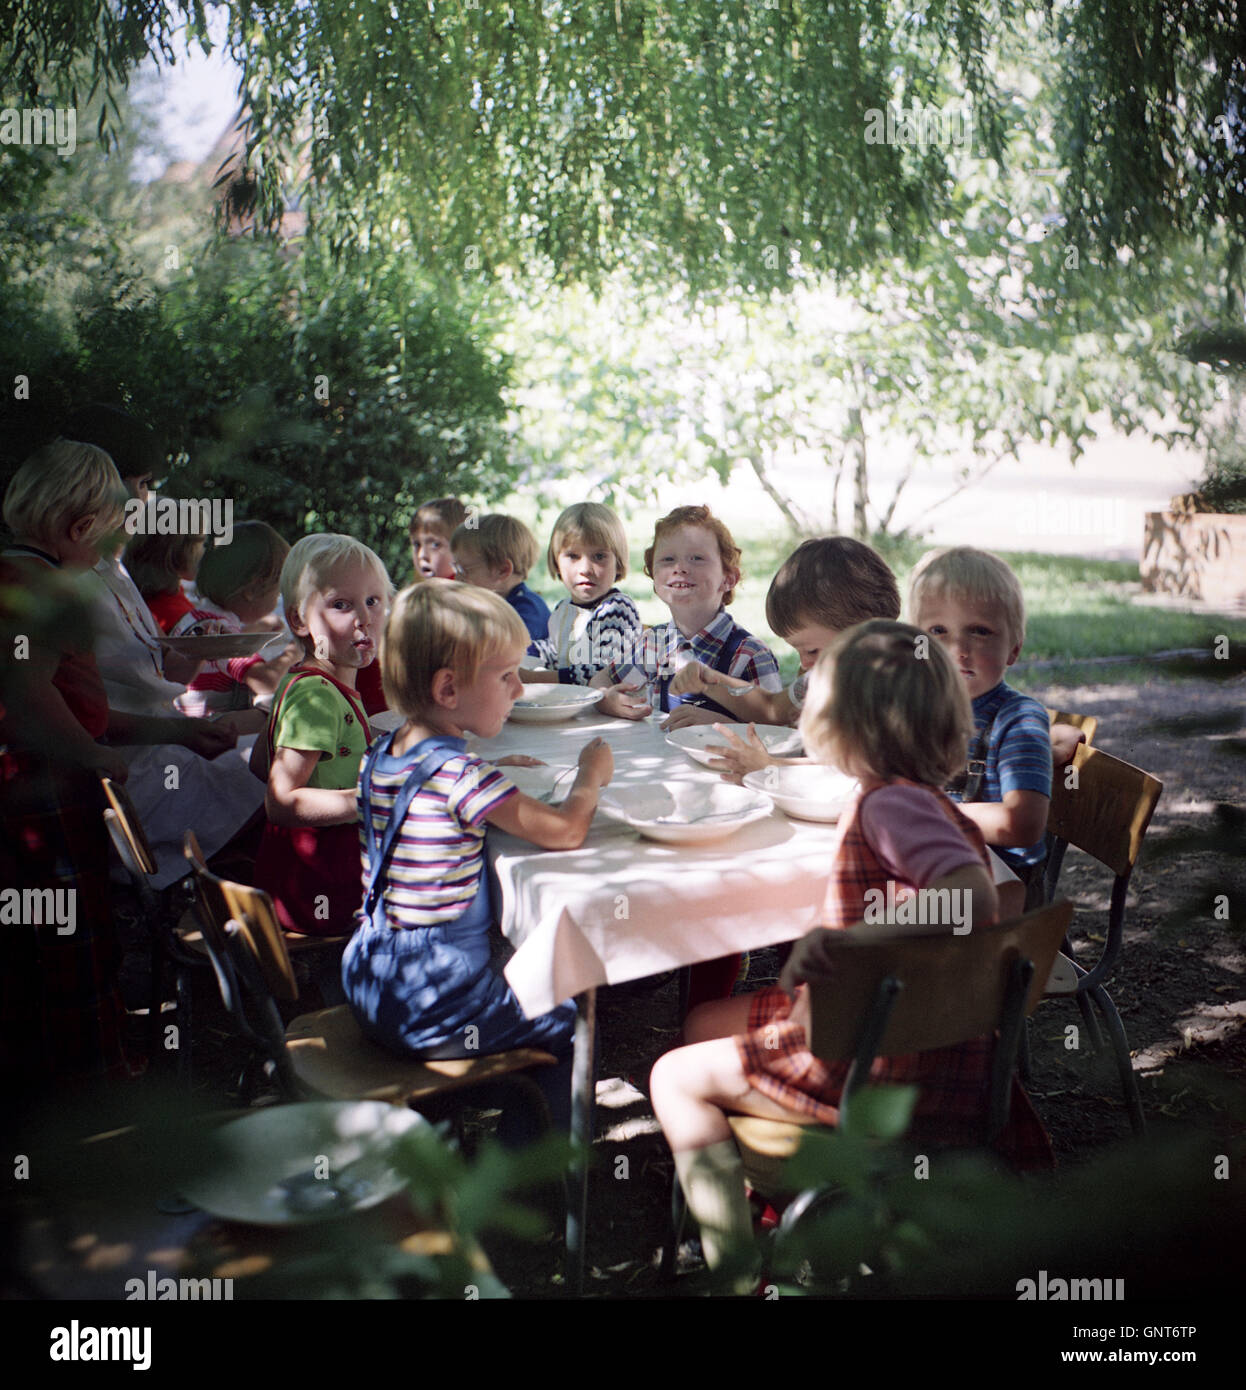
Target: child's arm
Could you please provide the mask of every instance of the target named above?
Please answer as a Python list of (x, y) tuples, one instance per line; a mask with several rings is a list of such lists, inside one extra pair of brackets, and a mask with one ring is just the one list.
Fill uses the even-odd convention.
[(722, 674), (697, 661), (688, 665), (676, 673), (671, 686), (672, 695), (706, 695), (715, 699), (719, 693), (712, 688), (717, 686), (748, 693), (741, 695), (727, 697), (717, 702), (734, 711), (738, 711), (741, 722), (750, 721), (774, 724), (793, 724), (799, 712), (785, 691), (769, 692), (752, 682)]
[[(601, 712), (613, 717), (636, 721), (644, 718), (652, 712), (652, 705), (643, 697), (644, 686), (637, 684), (614, 684), (608, 669), (604, 668), (589, 681), (592, 688), (606, 688), (607, 694), (596, 708)], [(635, 698), (640, 691), (639, 699)]]
[(558, 806), (550, 806), (522, 793), (506, 800), (485, 816), (487, 823), (545, 849), (562, 850), (579, 848), (583, 842), (596, 809), (600, 788), (608, 784), (614, 771), (611, 749), (601, 738), (595, 738), (585, 745), (578, 758), (579, 771), (568, 797)]
[(1051, 725), (1050, 736), (1054, 767), (1064, 767), (1072, 761), (1078, 745), (1086, 741), (1086, 737), (1083, 731), (1072, 725), (1061, 723)]
[(268, 819), (275, 825), (290, 826), (323, 827), (351, 823), (357, 819), (356, 793), (354, 789), (333, 789), (311, 788), (308, 784), (322, 755), (321, 752), (278, 747), (270, 769), (265, 804)]
[(1014, 789), (1006, 793), (1001, 802), (981, 802), (961, 803), (958, 808), (978, 826), (988, 844), (1006, 848), (1027, 848), (1042, 839), (1046, 829), (1050, 798), (1034, 791)]

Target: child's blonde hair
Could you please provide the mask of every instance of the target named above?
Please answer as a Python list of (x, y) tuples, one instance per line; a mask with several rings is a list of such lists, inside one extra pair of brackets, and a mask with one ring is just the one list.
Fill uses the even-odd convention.
[(261, 521), (244, 521), (235, 525), (230, 545), (214, 545), (205, 551), (196, 576), (196, 586), (200, 593), (211, 602), (227, 610), (232, 609), (234, 600), (240, 596), (256, 597), (284, 577), (284, 565), (291, 552), (291, 547), (275, 529)]
[(92, 445), (60, 438), (36, 451), (25, 460), (11, 480), (4, 497), (3, 518), (11, 533), (45, 543), (61, 541), (74, 523), (90, 516), (93, 523), (81, 539), (90, 543), (121, 528), (129, 495), (115, 464), (106, 452)]
[(312, 595), (327, 589), (334, 574), (355, 566), (373, 570), (387, 602), (394, 590), (383, 562), (371, 549), (353, 537), (334, 533), (320, 533), (302, 538), (290, 550), (280, 572), (280, 586), (283, 608), (287, 614), (294, 612), (302, 623), (306, 604)]
[(205, 541), (206, 533), (200, 530), (183, 534), (166, 534), (152, 533), (134, 536), (127, 544), (125, 552), (125, 565), (140, 593), (146, 598), (178, 592), (182, 571), (187, 567), (196, 546)]
[(539, 544), (530, 529), (519, 519), (501, 513), (490, 513), (481, 517), (472, 524), (462, 523), (454, 531), (450, 539), (451, 551), (472, 550), (493, 570), (500, 569), (505, 562), (511, 563), (517, 581), (523, 581), (538, 558)]
[(887, 780), (902, 777), (927, 786), (942, 787), (964, 766), (968, 741), (974, 727), (970, 702), (962, 679), (941, 644), (914, 626), (886, 620), (871, 620), (840, 634), (822, 654), (812, 671), (799, 727), (807, 751), (830, 762), (847, 757), (854, 765), (846, 770)]
[[(654, 555), (663, 535), (668, 532), (683, 527), (702, 527), (711, 532), (717, 545), (724, 570), (734, 570), (737, 584), (742, 577), (740, 563), (742, 553), (724, 522), (712, 514), (707, 505), (689, 505), (676, 508), (656, 523), (654, 541), (644, 552), (644, 573), (652, 579)], [(723, 605), (729, 605), (734, 599), (734, 585), (723, 595)]]
[(625, 533), (620, 519), (610, 507), (600, 503), (582, 502), (568, 507), (560, 514), (554, 525), (547, 553), (547, 563), (550, 574), (555, 580), (562, 580), (557, 558), (571, 543), (608, 550), (614, 555), (616, 569), (615, 582), (625, 577), (628, 570), (628, 551)]
[(382, 682), (389, 707), (407, 717), (420, 717), (435, 708), (432, 690), (437, 671), (448, 668), (464, 683), (474, 681), (482, 664), (507, 646), (526, 649), (531, 639), (516, 610), (500, 596), (483, 588), (446, 581), (431, 580), (402, 589), (395, 599), (386, 625), (382, 647)]
[(916, 623), (923, 600), (928, 596), (945, 595), (955, 599), (992, 607), (999, 612), (1010, 642), (1018, 646), (1024, 641), (1026, 621), (1023, 593), (1016, 575), (1002, 559), (993, 553), (968, 547), (954, 547), (933, 551), (922, 557), (912, 572), (909, 585), (908, 612), (910, 619)]
[(440, 534), (448, 541), (456, 528), (468, 519), (468, 508), (456, 498), (448, 497), (432, 500), (421, 504), (409, 524), (409, 537), (413, 541), (421, 530), (430, 530)]

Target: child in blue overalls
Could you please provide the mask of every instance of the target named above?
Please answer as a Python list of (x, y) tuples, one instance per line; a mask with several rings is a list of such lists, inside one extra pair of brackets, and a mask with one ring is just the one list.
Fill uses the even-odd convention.
[(423, 1059), (469, 1058), (526, 1046), (547, 1050), (560, 1064), (533, 1070), (558, 1127), (568, 1128), (571, 1053), (575, 1011), (570, 1002), (529, 1020), (502, 976), (490, 965), (490, 910), (485, 855), (485, 826), (493, 825), (544, 848), (577, 849), (587, 833), (602, 788), (614, 770), (610, 748), (597, 738), (580, 750), (578, 776), (562, 805), (551, 807), (521, 793), (498, 768), (466, 752), (465, 734), (494, 738), (523, 688), (516, 671), (531, 639), (517, 613), (493, 592), (472, 586), (431, 582), (405, 589), (396, 600), (385, 630), (381, 671), (390, 708), (407, 716), (402, 727), (374, 743), (362, 766), (358, 792), (365, 863), (363, 920), (343, 956), (342, 977), (346, 998), (367, 1037), (395, 1052)]
[[(645, 573), (653, 578), (655, 595), (670, 608), (671, 621), (644, 632), (638, 653), (609, 665), (592, 680), (593, 685), (611, 687), (599, 706), (600, 712), (628, 719), (643, 719), (655, 706), (669, 716), (662, 727), (672, 730), (690, 724), (737, 720), (737, 713), (703, 694), (682, 698), (671, 693), (671, 681), (682, 665), (697, 661), (725, 675), (756, 683), (763, 690), (778, 692), (782, 687), (776, 660), (767, 646), (735, 623), (727, 611), (740, 577), (740, 552), (725, 524), (704, 506), (682, 506), (657, 522), (653, 544), (645, 551)], [(649, 700), (636, 699), (640, 681), (649, 684)]]

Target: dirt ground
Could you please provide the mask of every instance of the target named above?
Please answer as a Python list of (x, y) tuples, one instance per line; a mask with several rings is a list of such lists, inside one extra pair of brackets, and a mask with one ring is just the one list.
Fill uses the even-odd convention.
[[(1168, 860), (1157, 853), (1164, 842), (1185, 831), (1210, 827), (1215, 803), (1245, 804), (1246, 761), (1240, 756), (1246, 676), (1225, 681), (1157, 675), (1141, 684), (1112, 684), (1109, 668), (1087, 668), (1096, 683), (1042, 686), (1036, 678), (1023, 686), (1049, 706), (1099, 715), (1096, 745), (1154, 774), (1165, 784), (1131, 887), (1123, 955), (1109, 987), (1129, 1037), (1151, 1133), (1195, 1126), (1225, 1132), (1231, 1124), (1228, 1108), (1206, 1085), (1209, 1074), (1246, 1087), (1246, 943), (1239, 914), (1246, 888), (1246, 864), (1190, 848)], [(677, 986), (674, 974), (599, 991), (598, 1139), (590, 1188), (587, 1295), (610, 1297), (664, 1297), (678, 1291), (660, 1280), (657, 1261), (667, 1234), (672, 1162), (645, 1095), (650, 1066), (677, 1038)], [(1077, 1166), (1131, 1132), (1115, 1072), (1107, 1057), (1064, 1047), (1065, 1025), (1081, 1021), (1073, 1005), (1042, 1005), (1032, 1027), (1034, 1073), (1029, 1089), (1063, 1167)], [(552, 1236), (539, 1246), (487, 1242), (498, 1274), (515, 1295), (532, 1298), (566, 1296), (561, 1276), (561, 1240)], [(1110, 875), (1078, 852), (1069, 851), (1060, 887), (1078, 906), (1073, 935), (1079, 955), (1093, 959), (1106, 926)], [(201, 1086), (224, 1087), (238, 1056), (223, 1019), (210, 1022), (201, 1012), (203, 1045), (196, 1052)], [(1234, 899), (1240, 919), (1235, 923), (1180, 912), (1193, 882), (1201, 878)], [(778, 975), (774, 951), (753, 953), (746, 988), (760, 988)]]

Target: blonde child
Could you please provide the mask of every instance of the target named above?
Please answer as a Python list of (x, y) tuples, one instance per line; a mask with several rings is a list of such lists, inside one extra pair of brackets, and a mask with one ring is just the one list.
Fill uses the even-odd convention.
[[(291, 547), (270, 525), (259, 521), (245, 521), (235, 525), (231, 544), (206, 548), (199, 563), (191, 598), (192, 606), (173, 630), (174, 635), (185, 633), (237, 633), (271, 628), (274, 638), (283, 631), (272, 615), (279, 602), (281, 571)], [(272, 697), (282, 677), (300, 653), (298, 647), (290, 645), (268, 659), (259, 653), (244, 657), (206, 662), (177, 703), (187, 714), (202, 715), (234, 710), (250, 710), (254, 699)]]
[(301, 539), (290, 551), (280, 573), (280, 591), (288, 624), (303, 645), (304, 657), (283, 677), (275, 696), (266, 736), (269, 761), (265, 807), (268, 819), (256, 864), (256, 883), (271, 895), (284, 928), (316, 936), (348, 933), (362, 897), (357, 839), (355, 785), (372, 733), (356, 688), (358, 672), (377, 659), (383, 622), (392, 589), (383, 563), (367, 546), (345, 535), (317, 534)]
[(521, 672), (524, 682), (588, 685), (608, 664), (625, 661), (639, 646), (643, 629), (635, 603), (615, 586), (627, 574), (627, 542), (619, 517), (606, 505), (586, 501), (566, 508), (555, 521), (546, 557), (549, 573), (566, 587), (568, 596), (557, 604), (550, 617), (547, 638), (534, 644), (546, 670)]
[(367, 1036), (395, 1052), (425, 1058), (470, 1057), (520, 1046), (542, 1047), (560, 1058), (560, 1066), (534, 1072), (560, 1127), (569, 1122), (570, 1051), (575, 1010), (569, 1002), (538, 1018), (528, 1019), (507, 984), (490, 964), (490, 908), (485, 857), (485, 830), (490, 824), (544, 848), (567, 849), (581, 845), (613, 766), (609, 746), (593, 738), (579, 753), (579, 773), (563, 804), (554, 808), (519, 792), (498, 769), (466, 751), (465, 735), (492, 738), (499, 733), (522, 687), (517, 672), (529, 640), (519, 615), (495, 594), (472, 586), (423, 583), (397, 596), (384, 636), (383, 678), (390, 707), (405, 716), (405, 724), (373, 745), (359, 775), (358, 798), (366, 872), (362, 921), (343, 957), (342, 982), (349, 1002)]
[(529, 528), (516, 518), (498, 513), (490, 513), (456, 528), (451, 538), (452, 561), (457, 579), (500, 594), (519, 614), (533, 641), (546, 638), (550, 611), (545, 601), (524, 582), (538, 556), (538, 543)]
[(431, 578), (454, 579), (455, 575), (451, 549), (451, 538), (455, 530), (468, 519), (468, 508), (456, 498), (448, 497), (423, 503), (417, 510), (409, 525), (409, 536), (413, 567), (418, 580)]
[[(952, 890), (948, 901), (969, 903), (968, 924), (987, 925), (996, 919), (997, 901), (981, 833), (939, 789), (962, 763), (972, 726), (968, 698), (951, 662), (937, 643), (925, 652), (920, 629), (889, 621), (871, 621), (843, 633), (823, 654), (812, 672), (800, 725), (806, 748), (860, 778), (861, 790), (852, 810), (841, 819), (822, 926), (842, 929), (866, 917), (867, 894), (892, 882), (901, 893), (926, 887)], [(747, 1273), (752, 1261), (751, 1224), (739, 1156), (731, 1140), (726, 1111), (807, 1123), (836, 1124), (846, 1066), (824, 1064), (808, 1050), (808, 992), (798, 987), (817, 970), (819, 930), (798, 942), (779, 987), (702, 1006), (684, 1024), (689, 1044), (659, 1059), (652, 1074), (651, 1098), (672, 1150), (689, 1207), (701, 1223), (707, 1260)], [(912, 1131), (923, 1142), (974, 1142), (989, 1081), (992, 1039), (874, 1064), (872, 1080), (914, 1083), (921, 1087)], [(1014, 1089), (1014, 1122), (1004, 1133), (1013, 1144), (1024, 1125), (1042, 1158), (1051, 1161), (1043, 1132), (1019, 1089)]]
[[(681, 668), (693, 661), (775, 693), (782, 689), (777, 664), (770, 650), (733, 621), (726, 609), (740, 580), (740, 552), (725, 524), (704, 506), (678, 507), (657, 522), (653, 544), (645, 551), (645, 573), (653, 579), (655, 593), (671, 611), (671, 621), (646, 631), (634, 656), (610, 663), (590, 683), (612, 687), (599, 706), (605, 714), (634, 719), (646, 717), (656, 701), (662, 712), (671, 714), (664, 727), (672, 729), (691, 724), (737, 719), (737, 714), (704, 695), (694, 695), (685, 700), (670, 692), (673, 678)], [(632, 699), (642, 680), (649, 685), (650, 702)]]
[(1038, 906), (1042, 900), (1041, 872), (1046, 858), (1045, 836), (1052, 779), (1053, 733), (1044, 706), (1008, 686), (1003, 676), (1021, 652), (1025, 630), (1025, 607), (1020, 585), (1007, 563), (990, 553), (965, 546), (931, 552), (918, 563), (910, 579), (909, 611), (912, 622), (938, 640), (956, 664), (972, 703), (975, 732), (967, 760), (947, 791), (1027, 887), (1026, 907)]
[(127, 570), (163, 632), (167, 634), (177, 634), (189, 627), (194, 606), (183, 587), (193, 581), (204, 553), (206, 536), (202, 531), (182, 535), (154, 534), (135, 535), (127, 544), (124, 559)]

